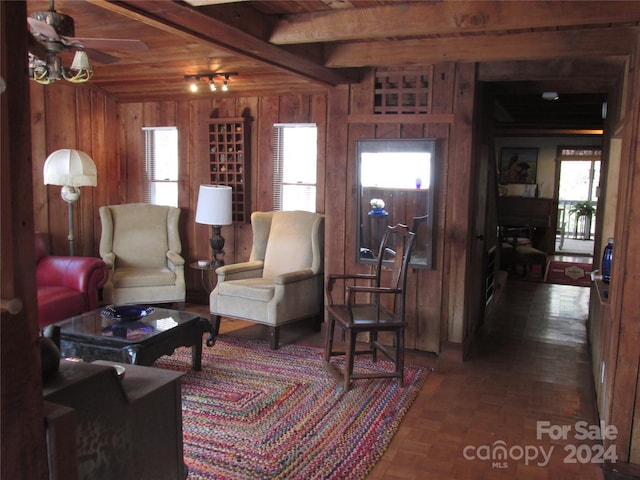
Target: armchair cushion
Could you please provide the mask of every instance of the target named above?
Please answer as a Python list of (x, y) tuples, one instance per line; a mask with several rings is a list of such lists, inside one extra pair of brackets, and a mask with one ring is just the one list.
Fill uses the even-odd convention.
[(146, 268), (122, 267), (114, 271), (113, 280), (114, 286), (118, 288), (160, 286), (174, 285), (176, 280), (175, 274), (169, 269), (165, 267), (155, 268)]
[(275, 285), (272, 280), (259, 277), (236, 281), (223, 282), (220, 286), (220, 294), (249, 300), (253, 300), (267, 302), (273, 297), (275, 289)]
[[(272, 221), (264, 256), (264, 268), (263, 277), (272, 278), (282, 273), (311, 268), (313, 261), (312, 243), (309, 233), (310, 226), (307, 212), (287, 212), (289, 215), (274, 215)], [(315, 265), (316, 271), (319, 266)]]

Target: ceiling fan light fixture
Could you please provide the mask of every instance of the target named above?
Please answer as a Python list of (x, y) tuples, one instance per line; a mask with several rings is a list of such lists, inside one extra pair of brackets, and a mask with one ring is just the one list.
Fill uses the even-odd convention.
[(67, 69), (62, 70), (63, 75), (66, 80), (72, 83), (82, 83), (91, 79), (93, 75), (93, 71), (90, 64), (88, 54), (84, 51), (76, 51), (71, 67)]
[[(29, 56), (29, 75), (32, 80), (45, 85), (53, 83), (63, 78), (72, 83), (82, 83), (92, 79), (93, 73), (85, 48), (94, 49), (93, 59), (103, 63), (114, 63), (118, 58), (95, 49), (96, 44), (100, 48), (111, 46), (116, 49), (141, 51), (149, 49), (145, 43), (137, 40), (126, 39), (88, 38), (78, 39), (74, 38), (75, 32), (74, 19), (70, 16), (56, 11), (54, 7), (54, 0), (49, 0), (50, 10), (35, 12), (26, 18), (31, 40), (38, 44), (30, 47)], [(62, 66), (59, 54), (66, 51), (74, 51), (75, 55), (70, 69)]]
[(91, 79), (93, 75), (93, 71), (90, 65), (88, 55), (83, 51), (77, 51), (72, 64), (70, 68), (63, 68), (60, 57), (54, 54), (49, 54), (46, 62), (29, 53), (29, 77), (33, 80), (43, 85), (49, 85), (63, 78), (72, 83), (82, 83)]
[(49, 77), (49, 71), (45, 62), (36, 57), (29, 52), (29, 77), (33, 80), (41, 84), (46, 85), (52, 83)]

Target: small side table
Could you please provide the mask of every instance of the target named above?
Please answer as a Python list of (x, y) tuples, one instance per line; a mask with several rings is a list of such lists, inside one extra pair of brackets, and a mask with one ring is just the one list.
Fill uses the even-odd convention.
[(204, 289), (209, 293), (212, 291), (215, 286), (215, 271), (218, 267), (210, 263), (204, 266), (201, 265), (196, 261), (189, 264), (189, 267), (201, 271), (201, 281)]

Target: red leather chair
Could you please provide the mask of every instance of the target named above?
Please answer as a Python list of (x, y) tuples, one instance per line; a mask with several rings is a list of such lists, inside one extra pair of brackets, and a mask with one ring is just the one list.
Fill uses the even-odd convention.
[(41, 328), (79, 314), (98, 308), (98, 291), (105, 283), (108, 277), (108, 269), (105, 263), (99, 258), (74, 256), (53, 256), (49, 254), (45, 238), (41, 233), (36, 232), (35, 239), (36, 267), (36, 275), (39, 324)]

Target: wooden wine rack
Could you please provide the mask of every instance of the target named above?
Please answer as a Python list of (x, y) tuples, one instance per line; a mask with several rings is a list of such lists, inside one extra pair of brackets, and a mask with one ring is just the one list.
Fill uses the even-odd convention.
[(232, 186), (232, 213), (233, 221), (239, 223), (248, 223), (250, 219), (250, 177), (249, 173), (250, 157), (250, 138), (249, 129), (251, 119), (241, 117), (237, 118), (217, 118), (209, 120), (209, 139), (210, 179), (212, 184)]

